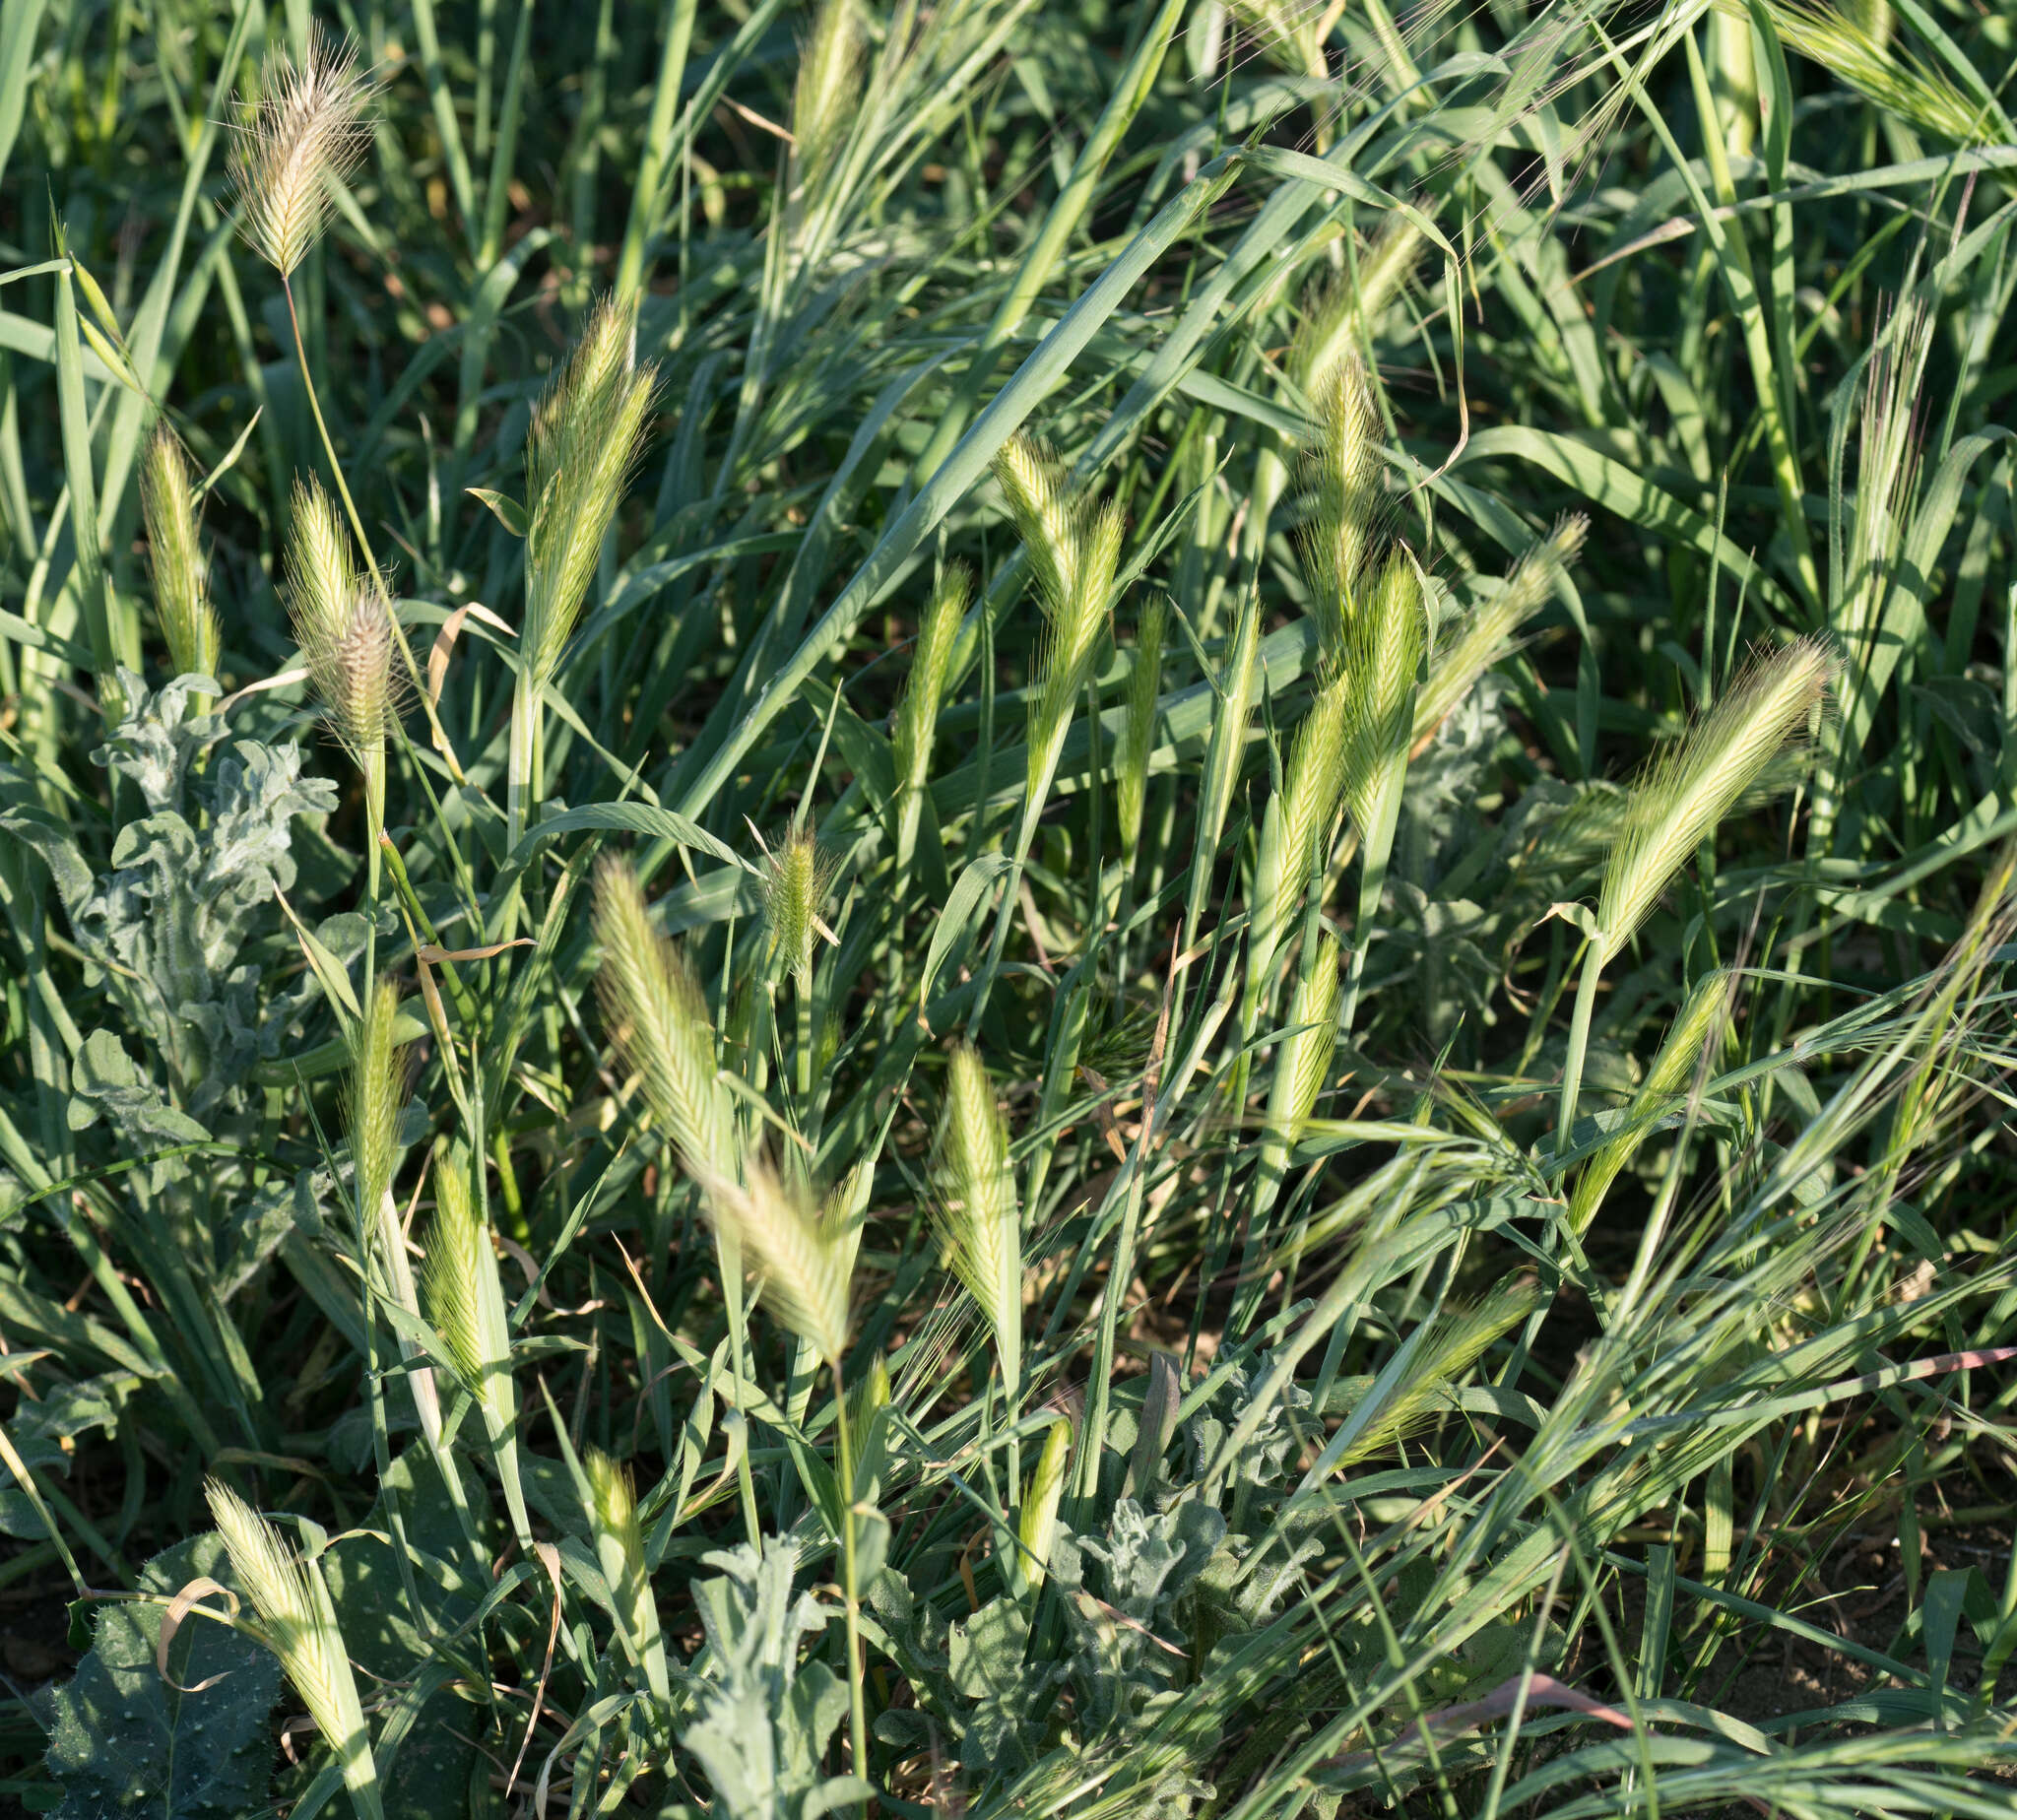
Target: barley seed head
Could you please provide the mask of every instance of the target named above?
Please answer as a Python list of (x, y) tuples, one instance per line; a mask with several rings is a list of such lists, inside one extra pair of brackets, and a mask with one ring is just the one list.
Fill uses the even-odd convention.
[(1057, 1516), (1063, 1494), (1073, 1440), (1072, 1423), (1062, 1417), (1047, 1429), (1044, 1445), (1025, 1486), (1018, 1519), (1019, 1564), (1031, 1592), (1042, 1586), (1057, 1531)]
[(1298, 539), (1323, 656), (1334, 662), (1341, 651), (1357, 594), (1359, 578), (1381, 503), (1379, 426), (1368, 371), (1355, 349), (1340, 349), (1314, 398), (1321, 414), (1320, 434), (1306, 466), (1312, 508)]
[(1413, 223), (1398, 213), (1389, 216), (1378, 233), (1358, 251), (1355, 272), (1341, 274), (1319, 295), (1291, 346), (1287, 370), (1292, 380), (1309, 398), (1323, 397), (1340, 358), (1355, 358), (1362, 336), (1378, 321), (1405, 282), (1419, 254), (1423, 234)]
[(971, 598), (972, 573), (963, 563), (946, 565), (924, 616), (913, 650), (909, 681), (890, 729), (900, 788), (913, 792), (923, 788), (929, 772), (937, 719), (949, 673), (958, 633)]
[(795, 824), (765, 857), (763, 887), (765, 908), (773, 945), (803, 989), (810, 984), (821, 910), (837, 869), (836, 857), (821, 849), (812, 829)]
[(334, 503), (318, 484), (296, 484), (293, 495), (287, 605), (311, 685), (340, 740), (358, 761), (384, 745), (402, 710), (402, 690), (393, 663), (394, 630), (390, 606), (376, 577), (358, 572), (353, 564), (350, 537)]
[(820, 0), (810, 36), (803, 43), (793, 100), (791, 127), (798, 164), (807, 186), (815, 186), (831, 166), (858, 112), (861, 98), (864, 34), (855, 0)]
[(1006, 1132), (986, 1066), (976, 1049), (960, 1043), (950, 1056), (945, 1098), (936, 1140), (934, 1221), (951, 1268), (972, 1295), (994, 1330), (1005, 1382), (1013, 1386), (1019, 1378), (1022, 1313), (1022, 1269), (1020, 1222)]
[(263, 68), (259, 101), (238, 129), (229, 160), (231, 191), (242, 213), (241, 231), (254, 250), (286, 278), (293, 272), (326, 226), (335, 188), (354, 174), (363, 159), (369, 136), (363, 115), (375, 90), (373, 79), (358, 70), (355, 44), (334, 44), (319, 29), (311, 31), (304, 59), (297, 66), (283, 48), (271, 52)]
[(1392, 763), (1405, 757), (1412, 721), (1410, 704), (1425, 636), (1425, 612), (1420, 576), (1407, 551), (1397, 547), (1367, 584), (1361, 604), (1347, 627), (1341, 668), (1348, 683), (1343, 767), (1345, 796), (1362, 829), (1369, 821), (1380, 783)]
[(147, 445), (141, 475), (141, 494), (157, 612), (173, 672), (217, 678), (221, 652), (220, 619), (209, 593), (208, 568), (199, 540), (199, 514), (181, 445), (165, 422), (157, 426)]
[(353, 1034), (349, 1110), (359, 1212), (368, 1229), (376, 1219), (381, 1201), (390, 1190), (397, 1160), (400, 1119), (408, 1087), (408, 1049), (394, 1038), (400, 993), (393, 979), (380, 975), (366, 999), (362, 1016)]
[(1655, 760), (1629, 797), (1601, 880), (1596, 940), (1603, 954), (1613, 953), (1626, 942), (1677, 873), (1789, 742), (1799, 737), (1824, 701), (1836, 668), (1834, 657), (1817, 639), (1805, 638), (1754, 660), (1740, 678), (1670, 750)]
[(759, 1297), (787, 1328), (811, 1344), (829, 1364), (837, 1364), (845, 1351), (853, 1244), (813, 1209), (799, 1184), (787, 1184), (767, 1161), (756, 1159), (747, 1164), (742, 1186), (718, 1177), (703, 1180), (709, 1213), (718, 1229), (735, 1241), (751, 1271), (760, 1277)]
[(1338, 946), (1328, 931), (1320, 938), (1312, 965), (1298, 982), (1284, 1025), (1291, 1033), (1284, 1037), (1276, 1059), (1273, 1082), (1266, 1117), (1269, 1136), (1289, 1149), (1299, 1140), (1323, 1090), (1334, 1049), (1336, 1014), (1340, 989)]
[(1139, 845), (1161, 683), (1163, 650), (1169, 610), (1167, 597), (1151, 592), (1140, 612), (1137, 627), (1134, 666), (1130, 672), (1124, 723), (1116, 756), (1117, 812), (1124, 851), (1133, 855)]
[(526, 602), (522, 653), (533, 678), (544, 684), (557, 668), (600, 561), (602, 547), (636, 460), (657, 390), (657, 367), (635, 364), (635, 303), (607, 298), (590, 313), (580, 341), (536, 407), (527, 450), (525, 570)]

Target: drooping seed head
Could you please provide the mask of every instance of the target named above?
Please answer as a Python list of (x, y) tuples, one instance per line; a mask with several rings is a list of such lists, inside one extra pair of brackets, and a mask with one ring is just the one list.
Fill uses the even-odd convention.
[(1298, 387), (1312, 399), (1323, 397), (1340, 359), (1355, 355), (1362, 336), (1382, 315), (1406, 279), (1419, 254), (1422, 231), (1403, 215), (1390, 215), (1378, 234), (1359, 250), (1354, 271), (1341, 275), (1323, 293), (1309, 313), (1290, 350), (1288, 372)]
[[(1895, 42), (1895, 16), (1888, 0), (1854, 0), (1850, 6), (1830, 5), (1824, 0), (1771, 0), (1768, 9), (1779, 37), (1789, 47), (1830, 71), (1848, 86), (1914, 126), (1962, 147), (1995, 143), (1995, 115), (1939, 69)], [(1719, 0), (1741, 19), (1749, 17), (1737, 0)]]
[(1715, 706), (1666, 753), (1656, 759), (1630, 795), (1601, 879), (1596, 940), (1603, 954), (1613, 953), (1627, 941), (1678, 872), (1787, 744), (1801, 735), (1824, 701), (1836, 668), (1832, 654), (1815, 639), (1802, 639), (1754, 661)]
[(527, 449), (525, 570), (526, 604), (521, 648), (531, 676), (544, 684), (557, 668), (599, 563), (602, 547), (636, 460), (657, 388), (657, 368), (635, 364), (635, 308), (632, 302), (606, 299), (591, 312), (578, 345), (536, 407)]
[(1020, 1373), (1022, 1307), (1021, 1230), (1007, 1136), (987, 1068), (977, 1051), (962, 1043), (952, 1051), (936, 1145), (934, 1222), (950, 1266), (992, 1325), (1005, 1383), (1015, 1387)]
[(149, 439), (141, 474), (141, 494), (157, 612), (173, 672), (217, 678), (221, 652), (220, 621), (209, 592), (208, 568), (199, 540), (199, 517), (189, 474), (178, 439), (163, 422)]
[(946, 565), (924, 616), (913, 650), (909, 681), (890, 729), (900, 791), (921, 791), (929, 774), (937, 722), (959, 631), (971, 598), (972, 572), (961, 563)]
[(330, 1596), (317, 1565), (301, 1558), (286, 1544), (277, 1529), (228, 1487), (213, 1478), (205, 1483), (206, 1500), (236, 1576), (258, 1613), (264, 1632), (292, 1684), (341, 1764), (345, 1783), (360, 1815), (376, 1820), (382, 1811), (373, 1757), (354, 1675)]
[(612, 854), (597, 866), (593, 924), (601, 954), (599, 988), (607, 1026), (624, 1062), (639, 1078), (654, 1119), (674, 1142), (688, 1173), (700, 1180), (734, 1176), (738, 1160), (732, 1108), (719, 1076), (713, 1026), (700, 986), (678, 949), (652, 926), (641, 888), (630, 866)]
[(787, 1184), (766, 1161), (754, 1160), (746, 1165), (742, 1186), (720, 1178), (703, 1182), (709, 1213), (719, 1230), (734, 1239), (750, 1271), (760, 1277), (760, 1298), (786, 1327), (813, 1347), (830, 1364), (838, 1363), (846, 1349), (852, 1243), (814, 1210), (799, 1184)]
[(1589, 517), (1576, 512), (1562, 517), (1548, 537), (1529, 546), (1500, 586), (1433, 659), (1427, 682), (1416, 701), (1411, 743), (1417, 746), (1433, 735), (1485, 672), (1509, 653), (1522, 626), (1546, 604), (1558, 579), (1574, 559), (1588, 533)]
[(310, 31), (305, 57), (297, 66), (284, 48), (271, 51), (263, 68), (258, 104), (238, 127), (229, 160), (231, 191), (242, 214), (240, 229), (248, 243), (285, 278), (293, 273), (325, 228), (336, 188), (357, 172), (370, 138), (363, 115), (375, 90), (371, 78), (358, 70), (355, 44), (335, 45), (318, 29)]
[(393, 665), (394, 635), (391, 608), (376, 577), (358, 572), (353, 563), (351, 541), (334, 503), (318, 484), (296, 485), (293, 496), (287, 599), (291, 619), (310, 682), (340, 740), (359, 761), (384, 745), (401, 710), (401, 690)]

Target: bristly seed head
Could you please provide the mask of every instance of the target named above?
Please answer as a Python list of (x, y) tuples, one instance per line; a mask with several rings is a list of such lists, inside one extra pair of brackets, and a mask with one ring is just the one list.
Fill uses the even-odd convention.
[(934, 1220), (950, 1267), (975, 1299), (994, 1330), (1005, 1384), (1015, 1387), (1020, 1373), (1022, 1307), (1021, 1230), (1013, 1178), (1008, 1161), (1008, 1138), (986, 1065), (976, 1050), (962, 1043), (952, 1051), (936, 1149)]
[(1360, 576), (1382, 502), (1378, 425), (1371, 377), (1355, 349), (1340, 349), (1314, 400), (1322, 415), (1321, 432), (1307, 469), (1314, 505), (1299, 539), (1323, 657), (1334, 663), (1341, 652), (1359, 590)]
[(580, 342), (536, 408), (527, 451), (525, 571), (526, 601), (521, 649), (532, 679), (541, 684), (553, 677), (600, 561), (602, 546), (636, 459), (656, 392), (657, 368), (635, 365), (635, 303), (606, 299), (591, 313)]
[(193, 674), (217, 679), (221, 650), (219, 616), (209, 594), (208, 568), (199, 540), (199, 516), (188, 469), (178, 440), (166, 422), (160, 423), (148, 443), (141, 474), (141, 494), (157, 613), (173, 671), (179, 676)]
[(780, 1320), (830, 1364), (837, 1364), (845, 1352), (852, 1261), (857, 1241), (813, 1209), (800, 1185), (784, 1181), (768, 1162), (757, 1158), (745, 1165), (743, 1185), (720, 1177), (702, 1180), (711, 1218), (761, 1280), (760, 1298)]
[(309, 680), (342, 742), (360, 762), (390, 736), (401, 709), (401, 685), (393, 664), (394, 632), (390, 606), (376, 577), (354, 568), (349, 534), (332, 499), (317, 484), (296, 484), (293, 495), (287, 603)]
[(764, 871), (764, 902), (774, 949), (803, 989), (810, 983), (816, 941), (820, 930), (820, 912), (838, 865), (833, 855), (821, 849), (812, 829), (796, 824), (767, 855)]
[(1631, 794), (1603, 875), (1595, 939), (1603, 955), (1614, 953), (1630, 937), (1674, 877), (1788, 742), (1799, 737), (1826, 697), (1837, 665), (1831, 652), (1817, 640), (1805, 638), (1758, 659), (1671, 750), (1655, 761)]
[(912, 793), (922, 789), (929, 773), (937, 721), (959, 630), (971, 597), (972, 573), (964, 564), (952, 563), (945, 567), (924, 616), (913, 649), (909, 680), (890, 728), (900, 790)]
[(864, 37), (855, 0), (821, 0), (811, 34), (802, 47), (790, 121), (797, 164), (807, 187), (815, 187), (833, 162), (859, 110)]
[(262, 71), (260, 98), (250, 120), (239, 125), (229, 161), (231, 190), (242, 215), (241, 231), (249, 244), (285, 278), (291, 275), (325, 228), (335, 189), (358, 170), (369, 141), (363, 113), (376, 89), (372, 78), (358, 71), (355, 44), (334, 45), (319, 29), (311, 29), (303, 61), (297, 67), (284, 48), (271, 52)]

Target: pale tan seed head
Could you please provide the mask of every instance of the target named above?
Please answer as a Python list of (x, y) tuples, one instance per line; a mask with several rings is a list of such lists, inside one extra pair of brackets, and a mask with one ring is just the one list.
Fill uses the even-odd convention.
[(1313, 399), (1321, 414), (1318, 438), (1305, 467), (1312, 507), (1298, 540), (1323, 657), (1334, 663), (1341, 653), (1359, 590), (1360, 574), (1382, 505), (1378, 421), (1370, 375), (1355, 349), (1341, 348)]
[(1529, 546), (1500, 586), (1443, 645), (1431, 662), (1427, 682), (1416, 702), (1411, 741), (1417, 746), (1431, 737), (1486, 671), (1510, 653), (1522, 626), (1547, 604), (1557, 582), (1582, 547), (1590, 524), (1587, 515), (1576, 513), (1563, 516), (1548, 537)]
[(817, 187), (834, 162), (860, 109), (865, 39), (856, 0), (820, 0), (811, 33), (802, 46), (791, 118), (796, 163), (806, 187)]
[(347, 41), (338, 46), (318, 29), (311, 31), (304, 59), (297, 65), (284, 48), (271, 52), (263, 68), (258, 104), (238, 127), (229, 161), (231, 190), (242, 215), (240, 229), (249, 244), (285, 277), (291, 275), (325, 228), (336, 188), (355, 174), (367, 149), (369, 132), (363, 116), (376, 87), (370, 77), (358, 71), (356, 46)]
[(141, 474), (141, 494), (157, 613), (172, 670), (178, 675), (196, 674), (216, 679), (221, 655), (220, 621), (209, 589), (208, 565), (200, 546), (198, 509), (181, 446), (167, 422), (160, 423), (148, 442)]

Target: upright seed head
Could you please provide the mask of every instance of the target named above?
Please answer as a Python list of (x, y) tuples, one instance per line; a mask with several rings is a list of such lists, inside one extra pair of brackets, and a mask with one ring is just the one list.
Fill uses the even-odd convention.
[(521, 650), (532, 679), (542, 684), (554, 675), (600, 560), (602, 546), (640, 449), (657, 387), (657, 368), (635, 364), (635, 307), (631, 302), (607, 298), (591, 312), (577, 346), (537, 406), (527, 448), (525, 572), (526, 602)]
[(1371, 821), (1380, 786), (1394, 762), (1405, 760), (1411, 725), (1410, 705), (1425, 635), (1425, 613), (1419, 574), (1405, 550), (1396, 549), (1364, 589), (1364, 598), (1347, 630), (1342, 669), (1348, 682), (1343, 769), (1347, 802), (1362, 830)]
[(947, 564), (925, 613), (914, 647), (909, 680), (891, 729), (900, 791), (922, 791), (929, 773), (937, 720), (948, 677), (958, 633), (971, 597), (972, 574), (962, 563)]
[(141, 494), (157, 612), (173, 672), (217, 678), (221, 652), (221, 634), (218, 615), (209, 593), (207, 564), (200, 546), (198, 512), (186, 463), (172, 429), (163, 422), (148, 442), (141, 475)]
[(1019, 1569), (1028, 1590), (1033, 1592), (1042, 1587), (1057, 1532), (1057, 1520), (1073, 1439), (1072, 1423), (1062, 1418), (1049, 1427), (1041, 1453), (1025, 1486), (1018, 1520)]
[(371, 78), (358, 71), (355, 45), (335, 45), (317, 29), (311, 30), (303, 61), (297, 67), (284, 48), (270, 52), (262, 72), (260, 98), (249, 119), (239, 125), (228, 163), (234, 203), (242, 210), (241, 232), (255, 251), (285, 278), (291, 275), (325, 228), (335, 189), (358, 170), (370, 137), (362, 115), (375, 88)]
[(595, 1534), (598, 1561), (612, 1594), (620, 1638), (627, 1656), (643, 1668), (654, 1694), (663, 1702), (671, 1697), (671, 1684), (658, 1615), (645, 1557), (643, 1538), (630, 1471), (599, 1448), (589, 1448), (581, 1463), (589, 1492), (587, 1513)]
[(1630, 796), (1601, 879), (1596, 941), (1602, 955), (1613, 953), (1627, 941), (1678, 872), (1783, 748), (1801, 733), (1823, 703), (1836, 667), (1831, 653), (1817, 640), (1805, 638), (1753, 661), (1744, 674), (1669, 752), (1655, 760)]
[(344, 1779), (359, 1814), (376, 1820), (381, 1811), (376, 1771), (355, 1679), (329, 1593), (316, 1565), (297, 1556), (270, 1524), (222, 1483), (212, 1478), (205, 1485), (206, 1499), (236, 1575), (257, 1611), (267, 1638), (294, 1689), (341, 1763)]
[(459, 1379), (479, 1407), (493, 1441), (511, 1433), (516, 1419), (515, 1389), (511, 1375), (509, 1330), (495, 1251), (470, 1186), (470, 1157), (460, 1144), (443, 1156), (434, 1174), (436, 1209), (422, 1282), (429, 1313), (448, 1347)]
[(804, 43), (794, 92), (791, 126), (798, 166), (808, 187), (815, 187), (832, 164), (860, 108), (864, 37), (855, 0), (821, 0), (810, 37)]
[(1139, 849), (1149, 763), (1153, 752), (1155, 722), (1159, 703), (1163, 651), (1170, 603), (1161, 594), (1151, 594), (1141, 611), (1137, 629), (1134, 667), (1130, 672), (1124, 724), (1116, 755), (1116, 781), (1118, 819), (1124, 852), (1131, 856)]
[(1340, 673), (1319, 688), (1296, 734), (1284, 786), (1282, 864), (1287, 887), (1296, 890), (1318, 861), (1316, 848), (1329, 826), (1344, 787), (1352, 693), (1350, 676)]
[(936, 1148), (934, 1221), (950, 1266), (992, 1325), (1005, 1383), (1013, 1388), (1020, 1376), (1022, 1305), (1021, 1230), (1006, 1134), (987, 1068), (976, 1050), (962, 1043), (952, 1051)]
[(710, 1216), (761, 1279), (760, 1298), (786, 1327), (813, 1346), (829, 1364), (838, 1364), (845, 1352), (853, 1243), (813, 1209), (799, 1185), (786, 1183), (766, 1161), (748, 1162), (742, 1186), (719, 1177), (703, 1181)]
[(393, 665), (394, 631), (391, 609), (375, 576), (360, 574), (352, 563), (350, 538), (333, 501), (317, 484), (296, 484), (293, 494), (287, 601), (294, 633), (312, 685), (340, 739), (359, 763), (381, 747), (393, 729), (402, 705)]
[(1302, 558), (1323, 656), (1334, 662), (1340, 653), (1354, 609), (1361, 568), (1381, 503), (1377, 420), (1369, 375), (1354, 349), (1340, 351), (1315, 397), (1323, 419), (1319, 440), (1308, 465), (1312, 509), (1301, 535)]
[(609, 855), (598, 865), (593, 922), (601, 956), (599, 986), (606, 1021), (622, 1060), (638, 1076), (655, 1119), (675, 1143), (689, 1174), (700, 1180), (734, 1177), (738, 1161), (732, 1109), (719, 1077), (713, 1026), (698, 983), (673, 943), (652, 927), (641, 888), (629, 865)]
[(380, 1204), (390, 1191), (397, 1159), (399, 1124), (407, 1093), (407, 1050), (395, 1040), (399, 994), (395, 981), (380, 975), (366, 999), (361, 1019), (353, 1034), (349, 1110), (359, 1217), (368, 1231), (377, 1218)]
[(811, 828), (795, 824), (766, 857), (763, 885), (765, 909), (775, 954), (779, 954), (803, 990), (810, 982), (821, 909), (834, 876), (835, 860), (821, 849)]
[(1291, 1033), (1284, 1037), (1277, 1055), (1265, 1125), (1269, 1138), (1283, 1149), (1292, 1149), (1303, 1134), (1328, 1075), (1334, 1047), (1339, 986), (1339, 953), (1334, 940), (1328, 932), (1320, 938), (1312, 967), (1298, 982), (1285, 1025)]
[(1529, 546), (1503, 583), (1432, 660), (1428, 679), (1416, 701), (1411, 742), (1416, 747), (1430, 738), (1485, 672), (1509, 653), (1522, 626), (1545, 605), (1556, 583), (1580, 550), (1588, 531), (1588, 516), (1578, 513), (1562, 517), (1548, 537)]

